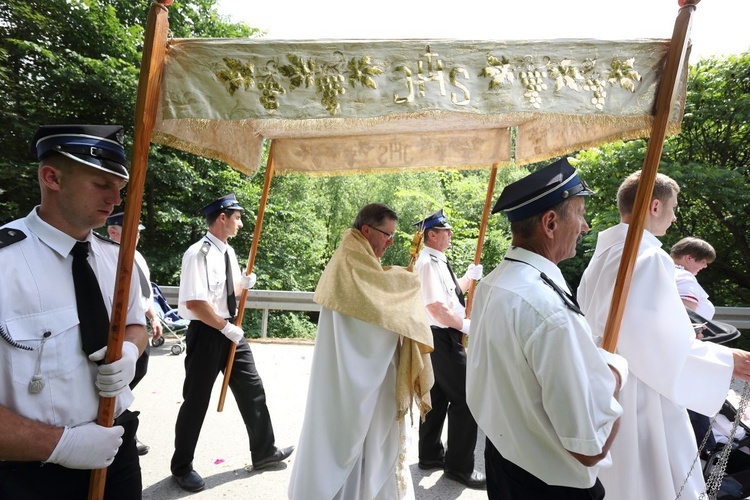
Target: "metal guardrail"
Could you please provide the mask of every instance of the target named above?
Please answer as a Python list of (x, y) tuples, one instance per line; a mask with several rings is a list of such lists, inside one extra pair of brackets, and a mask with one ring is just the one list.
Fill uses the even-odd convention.
[(746, 307), (716, 307), (716, 312), (713, 319), (727, 323), (732, 325), (739, 329), (750, 329), (750, 308)]
[[(320, 312), (320, 306), (312, 301), (314, 292), (291, 291), (259, 290), (248, 290), (247, 299), (245, 305), (245, 309), (257, 309), (262, 310), (261, 338), (267, 338), (268, 315), (270, 310), (291, 311), (309, 311)], [(176, 308), (178, 300), (179, 287), (175, 286), (159, 286), (169, 304)]]
[[(246, 309), (259, 309), (263, 311), (263, 317), (261, 331), (261, 337), (266, 338), (267, 332), (268, 314), (270, 310), (293, 311), (320, 311), (320, 306), (312, 301), (314, 292), (262, 290), (248, 290)], [(715, 319), (732, 325), (739, 329), (750, 329), (750, 307), (716, 307)], [(161, 289), (169, 304), (177, 305), (179, 287), (173, 286), (162, 286)]]

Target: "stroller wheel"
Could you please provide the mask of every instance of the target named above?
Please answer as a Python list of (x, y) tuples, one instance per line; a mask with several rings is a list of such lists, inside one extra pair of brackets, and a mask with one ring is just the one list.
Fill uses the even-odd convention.
[(171, 346), (171, 352), (173, 355), (177, 355), (181, 354), (183, 350), (183, 346), (180, 344), (175, 344)]
[(154, 347), (159, 347), (165, 343), (165, 338), (162, 336), (155, 340), (153, 338), (151, 341), (151, 345)]

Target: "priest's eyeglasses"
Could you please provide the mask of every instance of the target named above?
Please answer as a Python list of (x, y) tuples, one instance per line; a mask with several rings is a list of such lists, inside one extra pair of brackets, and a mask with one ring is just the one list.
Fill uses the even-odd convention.
[(378, 228), (373, 226), (367, 225), (371, 228), (377, 231), (386, 236), (387, 240), (392, 240), (394, 237), (395, 233), (389, 233)]

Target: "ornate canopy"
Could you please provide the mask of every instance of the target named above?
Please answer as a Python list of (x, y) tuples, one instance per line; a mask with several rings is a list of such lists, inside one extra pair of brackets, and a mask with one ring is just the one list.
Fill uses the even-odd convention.
[[(173, 39), (168, 42), (160, 99), (152, 140), (207, 157), (219, 159), (250, 175), (259, 168), (263, 139), (273, 139), (277, 173), (302, 172), (315, 175), (441, 168), (487, 168), (493, 164), (508, 164), (513, 156), (517, 165), (540, 161), (615, 140), (650, 136), (656, 92), (666, 61), (670, 40), (599, 41), (595, 40), (471, 41), (448, 40), (294, 41), (219, 39)], [(681, 76), (669, 119), (668, 132), (678, 132), (685, 95), (685, 75)]]

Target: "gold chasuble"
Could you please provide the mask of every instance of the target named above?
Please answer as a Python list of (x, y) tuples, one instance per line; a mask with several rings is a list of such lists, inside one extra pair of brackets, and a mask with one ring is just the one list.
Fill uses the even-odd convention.
[(320, 277), (314, 296), (314, 302), (326, 308), (377, 326), (401, 335), (397, 374), (397, 419), (403, 418), (415, 399), (422, 418), (431, 409), (430, 390), (435, 381), (429, 353), (433, 351), (433, 338), (420, 296), (418, 276), (402, 267), (394, 266), (383, 267), (365, 237), (356, 229), (348, 229), (344, 234), (342, 241)]

